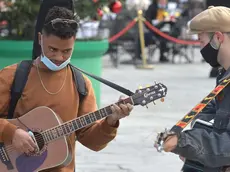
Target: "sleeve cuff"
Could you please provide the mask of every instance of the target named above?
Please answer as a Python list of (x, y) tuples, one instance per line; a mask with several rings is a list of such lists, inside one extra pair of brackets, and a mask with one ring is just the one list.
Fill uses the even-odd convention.
[(118, 120), (117, 123), (116, 122), (115, 126), (110, 126), (107, 121), (106, 119), (105, 119), (101, 121), (101, 130), (105, 133), (110, 134), (117, 131), (117, 129), (119, 126), (120, 122)]
[(181, 132), (183, 133), (178, 134), (178, 141), (177, 145), (174, 150), (170, 151), (173, 153), (177, 154), (181, 154), (182, 148), (186, 146), (187, 144), (185, 133)]
[(10, 123), (9, 123), (4, 127), (3, 132), (3, 136), (2, 134), (3, 140), (3, 142), (6, 143), (11, 143), (13, 138), (14, 134), (18, 127)]

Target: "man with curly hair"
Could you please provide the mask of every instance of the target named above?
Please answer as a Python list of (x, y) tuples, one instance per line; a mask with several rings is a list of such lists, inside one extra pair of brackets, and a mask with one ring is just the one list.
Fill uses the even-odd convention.
[[(69, 121), (88, 113), (93, 112), (97, 110), (96, 100), (92, 85), (89, 79), (84, 75), (87, 90), (87, 94), (81, 103), (79, 103), (79, 95), (75, 87), (75, 83), (73, 78), (72, 71), (69, 65), (74, 46), (76, 35), (78, 29), (79, 21), (78, 16), (66, 8), (55, 6), (49, 10), (47, 15), (41, 32), (38, 33), (38, 38), (41, 49), (41, 54), (34, 60), (29, 74), (28, 79), (21, 98), (18, 102), (14, 114), (14, 118), (20, 117), (35, 108), (41, 106), (46, 106), (52, 109), (60, 117), (63, 122)], [(82, 144), (88, 148), (95, 151), (99, 151), (106, 147), (108, 143), (115, 138), (119, 124), (119, 119), (123, 118), (129, 115), (133, 107), (131, 104), (122, 104), (118, 106), (115, 105), (111, 108), (113, 113), (109, 116), (102, 120), (97, 121), (88, 127), (79, 130), (68, 137), (72, 158), (71, 162), (65, 168), (58, 167), (54, 169), (48, 169), (49, 172), (73, 172), (75, 167), (75, 142), (76, 138)], [(15, 149), (22, 153), (34, 152), (36, 145), (28, 133), (22, 129), (19, 128), (5, 119), (0, 119), (0, 141), (6, 143), (11, 143)], [(0, 113), (6, 116), (8, 111), (10, 98), (10, 91), (17, 65), (17, 64), (6, 67), (0, 71), (0, 93), (1, 97), (0, 102)]]

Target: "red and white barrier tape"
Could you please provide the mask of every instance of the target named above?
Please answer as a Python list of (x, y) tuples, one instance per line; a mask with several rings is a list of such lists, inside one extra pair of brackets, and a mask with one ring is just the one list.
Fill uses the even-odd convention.
[(137, 21), (136, 20), (135, 18), (134, 20), (130, 22), (127, 26), (118, 33), (110, 38), (109, 39), (109, 43), (113, 42), (114, 41), (123, 35), (135, 25)]

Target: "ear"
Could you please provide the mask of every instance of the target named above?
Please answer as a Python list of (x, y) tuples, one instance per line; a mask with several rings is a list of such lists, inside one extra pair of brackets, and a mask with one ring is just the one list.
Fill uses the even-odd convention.
[(223, 43), (224, 39), (224, 34), (218, 31), (219, 32), (215, 32), (215, 36), (218, 41), (218, 42)]
[(73, 37), (74, 41), (78, 40), (77, 39), (77, 36), (75, 34)]
[(41, 36), (42, 36), (41, 32), (38, 32), (38, 42), (40, 46), (41, 44)]

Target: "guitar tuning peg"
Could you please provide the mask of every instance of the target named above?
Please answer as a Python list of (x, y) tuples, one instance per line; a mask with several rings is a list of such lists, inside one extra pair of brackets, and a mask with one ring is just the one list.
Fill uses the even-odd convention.
[(146, 87), (150, 87), (150, 84), (147, 84)]
[(163, 102), (164, 102), (164, 98), (161, 98), (160, 101)]
[(148, 108), (148, 106), (146, 105), (147, 110)]
[(156, 105), (155, 101), (153, 101), (153, 104)]
[(156, 83), (158, 82), (154, 81), (155, 84), (158, 84)]
[(142, 89), (144, 87), (140, 86), (139, 85), (139, 89)]

